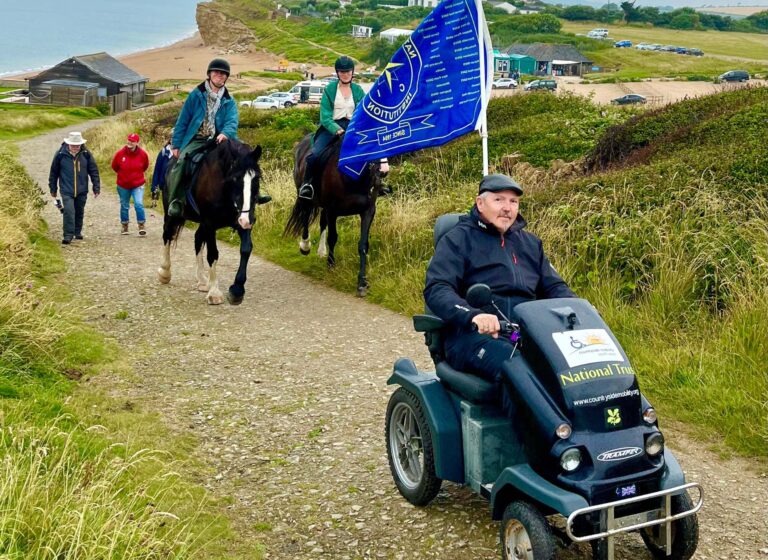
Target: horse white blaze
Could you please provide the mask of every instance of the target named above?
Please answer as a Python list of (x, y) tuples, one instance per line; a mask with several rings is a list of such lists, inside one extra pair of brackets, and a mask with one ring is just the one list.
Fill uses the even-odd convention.
[(324, 258), (327, 256), (327, 241), (326, 243), (327, 230), (323, 230), (321, 234), (318, 242), (318, 246), (317, 253), (319, 257)]
[(250, 229), (252, 226), (249, 220), (249, 215), (251, 200), (251, 191), (252, 181), (255, 176), (255, 171), (250, 170), (245, 173), (243, 180), (243, 205), (241, 213), (238, 219), (239, 225), (244, 229)]
[(170, 243), (164, 243), (161, 255), (161, 263), (160, 267), (157, 272), (159, 281), (164, 284), (170, 283), (171, 278), (171, 273), (170, 269), (171, 265), (170, 256)]
[(206, 297), (207, 302), (212, 305), (217, 305), (223, 303), (224, 300), (223, 295), (218, 286), (217, 267), (217, 261), (214, 261), (209, 270), (209, 290)]
[(203, 291), (207, 292), (209, 288), (207, 270), (207, 263), (205, 257), (205, 245), (202, 245), (200, 252), (196, 255), (197, 265), (196, 274), (198, 291)]

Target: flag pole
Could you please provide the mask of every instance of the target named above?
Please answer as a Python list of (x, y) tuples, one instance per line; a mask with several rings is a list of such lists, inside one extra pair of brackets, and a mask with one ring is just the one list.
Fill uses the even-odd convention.
[(482, 148), (482, 170), (483, 176), (488, 175), (489, 168), (488, 157), (487, 111), (490, 94), (488, 90), (488, 85), (489, 79), (488, 74), (489, 66), (487, 58), (488, 54), (485, 43), (488, 38), (487, 25), (482, 4), (482, 0), (475, 0), (478, 16), (478, 30), (479, 46), (482, 106), (480, 120), (480, 132)]

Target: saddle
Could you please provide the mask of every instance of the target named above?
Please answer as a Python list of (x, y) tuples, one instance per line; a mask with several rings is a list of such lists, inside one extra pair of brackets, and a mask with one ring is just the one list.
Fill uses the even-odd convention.
[(185, 160), (185, 165), (182, 175), (182, 183), (187, 185), (186, 194), (186, 201), (195, 212), (199, 215), (199, 209), (195, 201), (194, 196), (196, 189), (197, 180), (202, 162), (205, 158), (217, 145), (215, 139), (211, 139), (199, 148), (191, 152)]

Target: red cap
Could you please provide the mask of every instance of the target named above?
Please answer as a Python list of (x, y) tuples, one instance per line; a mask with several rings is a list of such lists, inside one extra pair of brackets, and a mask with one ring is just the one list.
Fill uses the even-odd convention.
[(140, 139), (139, 135), (135, 133), (132, 133), (128, 135), (127, 140), (130, 142), (138, 142), (141, 140)]

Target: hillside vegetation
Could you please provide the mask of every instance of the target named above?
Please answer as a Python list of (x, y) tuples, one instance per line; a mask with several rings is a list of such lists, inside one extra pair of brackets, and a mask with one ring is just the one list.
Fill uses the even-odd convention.
[[(499, 169), (502, 155), (515, 152), (522, 161), (511, 171), (528, 188), (522, 210), (534, 232), (541, 236), (558, 269), (579, 294), (593, 302), (614, 330), (640, 373), (643, 389), (663, 412), (698, 427), (702, 434), (718, 433), (730, 447), (748, 455), (768, 455), (768, 378), (762, 356), (768, 331), (764, 317), (768, 315), (768, 151), (763, 139), (768, 110), (768, 88), (753, 88), (690, 100), (645, 113), (630, 114), (597, 109), (586, 100), (572, 96), (526, 95), (492, 100), (489, 111), (490, 160)], [(424, 271), (432, 250), (431, 232), (434, 219), (442, 213), (469, 209), (480, 177), (480, 140), (472, 134), (443, 147), (395, 159), (389, 182), (396, 193), (380, 202), (372, 233), (369, 299), (406, 314), (421, 312)], [(315, 126), (317, 112), (296, 110), (267, 114), (249, 110), (242, 115), (241, 137), (264, 146), (264, 187), (276, 200), (260, 210), (254, 235), (257, 251), (282, 265), (303, 272), (340, 289), (353, 292), (357, 269), (358, 219), (342, 220), (336, 268), (329, 272), (318, 257), (301, 257), (294, 241), (281, 236), (295, 193), (290, 174), (292, 143)], [(560, 160), (578, 160), (578, 165), (563, 165)], [(171, 123), (172, 114), (157, 117)]]

